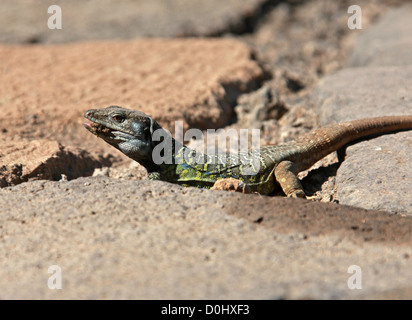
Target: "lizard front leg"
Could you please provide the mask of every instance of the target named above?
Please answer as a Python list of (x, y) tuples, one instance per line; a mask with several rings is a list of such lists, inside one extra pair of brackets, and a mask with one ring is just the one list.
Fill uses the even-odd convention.
[(300, 198), (306, 198), (305, 193), (299, 179), (297, 177), (298, 170), (296, 164), (290, 161), (282, 161), (276, 166), (275, 171), (275, 177), (277, 181), (280, 185), (283, 191), (287, 197)]

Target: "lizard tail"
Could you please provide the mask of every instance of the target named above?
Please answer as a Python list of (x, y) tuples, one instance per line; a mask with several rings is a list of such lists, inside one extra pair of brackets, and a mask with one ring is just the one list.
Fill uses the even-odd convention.
[(308, 134), (296, 140), (296, 143), (304, 147), (307, 161), (304, 160), (303, 167), (308, 168), (314, 163), (330, 153), (338, 150), (347, 144), (354, 141), (371, 136), (378, 135), (405, 130), (412, 129), (412, 115), (406, 116), (389, 116), (355, 120), (345, 122), (331, 125), (315, 130)]
[(342, 123), (341, 125), (344, 126), (350, 127), (350, 133), (353, 138), (348, 142), (355, 140), (365, 137), (380, 134), (405, 130), (412, 129), (412, 115), (410, 116), (393, 116), (379, 117), (367, 119), (355, 120)]

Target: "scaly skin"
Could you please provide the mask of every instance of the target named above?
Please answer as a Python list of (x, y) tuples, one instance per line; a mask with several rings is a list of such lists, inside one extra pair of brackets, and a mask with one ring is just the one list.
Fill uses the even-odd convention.
[[(404, 130), (412, 130), (412, 116), (393, 116), (356, 120), (328, 126), (322, 128), (309, 133), (294, 141), (275, 146), (265, 146), (258, 150), (238, 153), (237, 158), (232, 155), (208, 155), (193, 151), (175, 140), (162, 129), (156, 121), (149, 116), (139, 111), (113, 106), (107, 108), (87, 110), (84, 116), (93, 123), (85, 123), (85, 127), (91, 132), (113, 146), (132, 159), (138, 162), (146, 168), (151, 180), (161, 180), (188, 186), (194, 186), (204, 188), (211, 188), (218, 179), (234, 178), (245, 182), (252, 191), (270, 195), (280, 185), (285, 194), (289, 197), (306, 197), (297, 175), (301, 171), (308, 169), (316, 162), (332, 152), (338, 150), (350, 142), (369, 136)], [(164, 148), (164, 152), (172, 156), (172, 163), (164, 163), (156, 164), (152, 154), (156, 148)], [(170, 140), (162, 145), (160, 141), (152, 138), (156, 129)]]

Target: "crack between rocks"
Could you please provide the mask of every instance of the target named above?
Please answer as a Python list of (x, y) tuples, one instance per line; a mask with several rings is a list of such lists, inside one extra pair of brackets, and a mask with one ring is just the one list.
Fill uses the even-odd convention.
[[(234, 108), (236, 107), (238, 98), (243, 94), (250, 94), (259, 90), (263, 87), (266, 82), (272, 80), (274, 75), (265, 65), (265, 61), (259, 60), (257, 55), (253, 46), (248, 45), (251, 50), (251, 54), (250, 59), (257, 63), (263, 74), (262, 78), (247, 84), (248, 89), (243, 91), (234, 83), (221, 83), (221, 84), (225, 91), (224, 99), (216, 99), (215, 101), (222, 109), (228, 111), (230, 119), (223, 124), (216, 126), (208, 122), (205, 127), (196, 123), (190, 123), (190, 119), (185, 119), (189, 124), (190, 127), (197, 127), (204, 130), (207, 127), (212, 127), (216, 129), (225, 127), (234, 124), (238, 121)], [(248, 13), (243, 15), (239, 20), (233, 22), (223, 29), (210, 32), (202, 36), (208, 38), (216, 38), (231, 34), (237, 38), (246, 35), (251, 35), (256, 32), (258, 28), (267, 16), (280, 5), (286, 3), (292, 7), (297, 7), (305, 2), (301, 0), (268, 0), (261, 3)], [(197, 35), (190, 34), (186, 34), (182, 37), (192, 37)]]
[[(221, 37), (225, 35), (230, 34), (238, 36), (249, 34), (253, 34), (262, 21), (273, 10), (279, 5), (283, 3), (287, 3), (291, 6), (296, 6), (304, 2), (300, 0), (268, 0), (264, 1), (253, 10), (243, 15), (240, 20), (232, 22), (226, 27), (220, 30), (216, 30), (211, 32), (204, 35), (204, 37)], [(194, 36), (192, 35), (184, 35), (187, 36)]]

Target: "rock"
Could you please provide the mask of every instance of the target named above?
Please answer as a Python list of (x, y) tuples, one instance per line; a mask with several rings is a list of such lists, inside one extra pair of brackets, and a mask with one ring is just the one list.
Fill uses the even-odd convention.
[(398, 67), (348, 68), (326, 77), (321, 80), (314, 92), (315, 102), (323, 125), (334, 122), (338, 122), (362, 118), (392, 115), (411, 114), (410, 103), (412, 99), (411, 86), (412, 66), (408, 67)]
[[(348, 4), (340, 1), (303, 1), (297, 7), (294, 3), (286, 1), (279, 4), (263, 18), (253, 36), (247, 39), (255, 48), (257, 57), (273, 74), (276, 81), (276, 88), (281, 96), (291, 92), (296, 93), (312, 87), (320, 77), (341, 67), (345, 59), (350, 46), (341, 39), (351, 31), (347, 27), (347, 12)], [(366, 1), (362, 1), (361, 7), (367, 12), (370, 6)]]
[(108, 161), (103, 161), (92, 157), (87, 151), (73, 148), (66, 148), (55, 141), (45, 140), (37, 140), (27, 141), (15, 139), (11, 140), (3, 139), (0, 149), (0, 187), (18, 184), (26, 181), (43, 179), (56, 180), (63, 180), (78, 178), (76, 177), (91, 175), (94, 167), (99, 167), (104, 163), (109, 164)]
[[(159, 181), (123, 181), (102, 177), (88, 177), (65, 182), (33, 181), (0, 190), (0, 283), (2, 299), (188, 299), (296, 299), (300, 298), (323, 299), (340, 299), (381, 294), (405, 286), (405, 280), (412, 277), (411, 259), (405, 258), (410, 251), (412, 220), (386, 213), (292, 199), (187, 188)], [(361, 290), (348, 290), (348, 267), (354, 264), (360, 266), (365, 280)], [(48, 268), (53, 265), (60, 266), (62, 274), (62, 290), (49, 290), (48, 285)]]
[[(202, 128), (217, 128), (223, 126), (231, 120), (237, 96), (256, 87), (261, 80), (263, 73), (257, 63), (250, 58), (251, 52), (249, 47), (236, 40), (228, 39), (183, 39), (179, 40), (152, 39), (121, 42), (82, 43), (54, 46), (0, 46), (0, 67), (2, 78), (0, 109), (3, 115), (0, 119), (0, 129), (6, 130), (9, 136), (18, 135), (29, 139), (42, 138), (54, 139), (65, 145), (72, 145), (96, 151), (96, 138), (89, 134), (82, 126), (84, 112), (88, 109), (116, 105), (138, 109), (151, 115), (163, 125), (173, 131), (175, 120), (184, 120), (186, 126)], [(110, 147), (105, 145), (106, 150), (114, 150)]]
[(284, 103), (280, 98), (275, 88), (271, 87), (268, 85), (264, 85), (263, 87), (251, 93), (241, 95), (238, 100), (238, 104), (235, 109), (237, 116), (238, 122), (240, 121), (245, 127), (260, 128), (263, 121), (271, 119), (280, 119), (287, 111)]
[(412, 65), (412, 59), (411, 54), (412, 50), (412, 35), (410, 31), (412, 28), (412, 5), (408, 4), (392, 10), (383, 15), (377, 24), (370, 28), (366, 29), (362, 35), (358, 39), (350, 58), (348, 59), (347, 66), (351, 67), (364, 66), (397, 66)]
[(129, 165), (127, 166), (124, 165), (108, 167), (96, 168), (94, 171), (92, 176), (104, 176), (113, 178), (117, 179), (140, 180), (146, 179), (148, 175), (147, 170), (136, 161), (131, 161)]
[[(371, 209), (376, 209), (405, 214), (412, 214), (411, 190), (412, 180), (410, 165), (412, 158), (412, 131), (407, 131), (378, 137), (349, 146), (346, 150), (346, 157), (337, 172), (337, 195), (340, 203)], [(349, 68), (322, 79), (314, 94), (320, 115), (321, 122), (325, 124), (363, 118), (391, 115), (411, 114), (411, 108), (412, 94), (410, 90), (412, 86), (412, 66), (408, 67), (383, 67)]]
[(412, 162), (412, 133), (404, 132), (381, 137), (376, 141), (371, 140), (361, 144), (352, 146), (347, 149), (345, 160), (340, 167), (337, 174), (338, 196), (341, 203), (370, 209), (383, 210), (399, 214), (405, 214), (412, 215), (412, 193), (410, 189), (412, 179), (412, 175), (410, 165)]
[[(139, 37), (170, 37), (193, 36), (205, 36), (230, 32), (243, 32), (250, 28), (248, 24), (254, 21), (261, 13), (261, 8), (266, 1), (262, 0), (229, 0), (225, 1), (213, 0), (204, 1), (200, 0), (153, 0), (149, 1), (141, 0), (126, 1), (100, 0), (85, 1), (79, 0), (64, 1), (60, 0), (44, 0), (40, 3), (27, 0), (3, 0), (0, 15), (0, 42), (22, 43), (57, 43), (75, 41), (112, 39), (129, 39)], [(60, 5), (62, 13), (62, 29), (48, 29), (48, 19), (53, 15), (47, 11), (50, 5)]]

